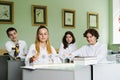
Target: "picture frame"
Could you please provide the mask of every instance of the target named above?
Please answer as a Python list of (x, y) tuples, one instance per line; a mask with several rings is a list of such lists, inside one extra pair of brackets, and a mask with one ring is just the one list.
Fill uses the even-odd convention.
[(48, 22), (47, 15), (47, 6), (36, 5), (32, 5), (32, 25), (34, 26), (38, 26), (43, 25), (47, 26)]
[(13, 24), (14, 22), (14, 2), (4, 1), (0, 1), (0, 24)]
[(99, 21), (98, 22), (99, 16), (99, 14), (95, 12), (87, 12), (87, 27), (90, 28), (98, 29)]
[(70, 28), (75, 28), (75, 22), (76, 18), (75, 20), (76, 16), (75, 14), (76, 14), (75, 10), (65, 9), (63, 9), (62, 12), (62, 23), (63, 27)]

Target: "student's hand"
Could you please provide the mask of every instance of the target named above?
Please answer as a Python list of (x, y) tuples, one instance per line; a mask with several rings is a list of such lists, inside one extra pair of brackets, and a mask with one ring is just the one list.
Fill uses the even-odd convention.
[(29, 61), (30, 63), (33, 62), (33, 57), (31, 57)]
[(68, 53), (63, 55), (66, 57), (70, 56), (69, 55)]
[(30, 63), (33, 62), (37, 59), (38, 59), (38, 56), (34, 56), (30, 58)]
[(72, 54), (70, 53), (67, 55), (72, 56)]
[(65, 54), (66, 57), (69, 57), (73, 55), (70, 53)]

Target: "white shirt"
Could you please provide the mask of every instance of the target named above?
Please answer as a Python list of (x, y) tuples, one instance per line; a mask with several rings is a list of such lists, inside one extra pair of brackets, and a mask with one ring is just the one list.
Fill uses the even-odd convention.
[[(19, 47), (19, 54), (16, 56), (19, 57), (22, 59), (25, 59), (25, 55), (26, 55), (28, 50), (27, 49), (27, 45), (25, 41), (21, 40), (18, 41)], [(13, 47), (14, 49), (16, 44), (12, 41), (7, 41), (5, 45), (7, 52), (8, 50), (9, 55), (13, 57), (14, 59), (14, 54), (15, 50), (12, 49)]]
[(35, 46), (35, 44), (32, 44), (30, 47), (29, 52), (25, 60), (25, 64), (26, 66), (38, 64), (42, 64), (55, 63), (61, 63), (60, 59), (57, 57), (57, 54), (54, 48), (51, 46), (52, 50), (52, 54), (48, 54), (46, 47), (44, 48), (40, 47), (40, 54), (38, 59), (31, 63), (29, 63), (30, 58), (34, 56), (37, 52)]
[(77, 50), (77, 48), (76, 43), (69, 44), (67, 48), (65, 49), (64, 50), (64, 46), (62, 42), (59, 49), (59, 54), (60, 58), (69, 58), (71, 56), (67, 55), (71, 53), (76, 50)]
[(100, 63), (106, 61), (107, 51), (107, 45), (103, 44), (101, 44), (97, 42), (95, 45), (89, 45), (89, 44), (81, 47), (81, 48), (72, 53), (73, 54), (71, 55), (84, 57), (89, 56), (96, 56), (97, 58), (97, 62)]

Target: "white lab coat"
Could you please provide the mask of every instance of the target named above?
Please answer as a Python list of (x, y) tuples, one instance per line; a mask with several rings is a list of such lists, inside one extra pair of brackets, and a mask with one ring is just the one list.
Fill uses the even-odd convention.
[[(20, 40), (18, 41), (19, 47), (19, 54), (16, 56), (19, 57), (22, 59), (25, 59), (25, 55), (28, 53), (27, 46), (26, 42), (22, 40)], [(6, 49), (11, 57), (14, 57), (14, 54), (15, 50), (12, 50), (13, 47), (14, 49), (16, 44), (12, 41), (7, 41), (5, 45)]]
[(76, 50), (77, 50), (77, 48), (76, 43), (69, 44), (69, 46), (65, 49), (64, 50), (64, 46), (62, 42), (59, 49), (59, 57), (63, 59), (71, 57), (69, 55), (69, 54)]
[(36, 54), (37, 52), (35, 46), (35, 44), (32, 44), (30, 47), (28, 54), (25, 60), (25, 65), (28, 66), (39, 64), (43, 64), (56, 63), (61, 63), (61, 62), (58, 56), (57, 55), (57, 54), (54, 48), (51, 46), (52, 50), (52, 54), (48, 54), (46, 47), (44, 48), (40, 47), (40, 54), (38, 59), (31, 63), (29, 63), (30, 58)]
[(82, 46), (81, 48), (77, 50), (72, 53), (73, 56), (79, 56), (84, 57), (91, 56), (95, 56), (97, 58), (97, 62), (100, 63), (102, 63), (106, 61), (107, 51), (107, 45), (106, 44), (102, 44), (98, 42), (94, 45), (88, 45), (90, 44)]

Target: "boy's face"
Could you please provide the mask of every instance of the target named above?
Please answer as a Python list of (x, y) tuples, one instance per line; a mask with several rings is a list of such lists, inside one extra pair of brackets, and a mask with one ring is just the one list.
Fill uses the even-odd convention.
[(17, 38), (18, 35), (16, 31), (14, 30), (8, 32), (8, 36), (13, 42), (17, 42), (18, 39)]

